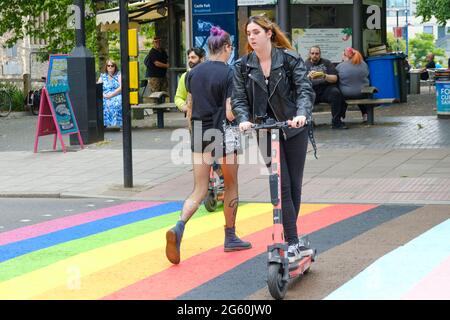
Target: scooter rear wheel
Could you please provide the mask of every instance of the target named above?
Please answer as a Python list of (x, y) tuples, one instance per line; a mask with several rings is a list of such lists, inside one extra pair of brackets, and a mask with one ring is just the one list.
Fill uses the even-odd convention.
[(282, 278), (282, 272), (281, 265), (277, 263), (272, 263), (269, 265), (268, 272), (268, 285), (269, 291), (271, 295), (274, 299), (280, 300), (284, 298), (287, 291), (288, 283), (287, 281), (283, 281)]

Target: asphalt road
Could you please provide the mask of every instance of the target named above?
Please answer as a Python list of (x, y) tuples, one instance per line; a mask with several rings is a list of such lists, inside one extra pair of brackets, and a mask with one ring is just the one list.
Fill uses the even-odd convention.
[(39, 199), (17, 198), (0, 198), (0, 232), (3, 232), (52, 220), (77, 214), (91, 211), (120, 204), (122, 202), (117, 200), (101, 199), (59, 199), (45, 198)]

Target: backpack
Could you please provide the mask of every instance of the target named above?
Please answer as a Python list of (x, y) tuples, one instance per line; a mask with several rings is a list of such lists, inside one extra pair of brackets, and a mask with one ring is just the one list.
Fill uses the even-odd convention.
[(150, 53), (148, 54), (147, 55), (144, 60), (144, 65), (147, 67), (149, 67), (150, 61)]

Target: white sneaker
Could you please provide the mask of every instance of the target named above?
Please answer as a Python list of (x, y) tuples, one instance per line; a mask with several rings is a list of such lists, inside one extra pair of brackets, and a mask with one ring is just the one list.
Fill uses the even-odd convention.
[(308, 247), (304, 244), (303, 243), (299, 243), (294, 245), (290, 245), (288, 248), (288, 257), (289, 263), (292, 263), (304, 257), (313, 255), (314, 251), (314, 250)]

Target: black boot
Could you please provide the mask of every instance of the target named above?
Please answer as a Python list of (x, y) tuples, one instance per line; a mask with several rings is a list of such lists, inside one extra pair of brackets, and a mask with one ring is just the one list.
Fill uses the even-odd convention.
[(224, 251), (227, 252), (242, 250), (249, 249), (252, 247), (250, 242), (247, 242), (242, 240), (236, 236), (235, 231), (235, 227), (230, 228), (226, 227), (225, 228), (225, 232)]

